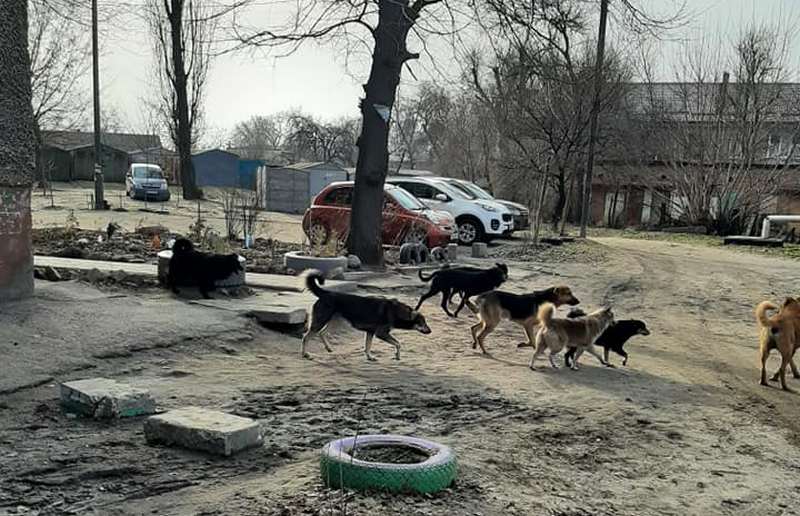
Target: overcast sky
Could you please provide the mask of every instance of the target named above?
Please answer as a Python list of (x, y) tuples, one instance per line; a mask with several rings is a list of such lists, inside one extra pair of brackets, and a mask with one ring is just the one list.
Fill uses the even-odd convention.
[[(319, 46), (311, 42), (294, 55), (278, 59), (260, 55), (225, 55), (214, 61), (210, 74), (206, 100), (206, 115), (210, 133), (222, 134), (232, 128), (235, 123), (256, 114), (267, 114), (291, 108), (300, 108), (304, 111), (325, 118), (357, 115), (357, 103), (362, 92), (360, 84), (366, 80), (367, 67), (363, 59), (345, 66), (340, 49)], [(127, 123), (135, 126), (141, 123), (140, 100), (150, 87), (147, 70), (152, 66), (151, 51), (145, 28), (132, 25), (106, 33), (100, 44), (103, 48), (102, 79), (103, 102), (118, 109)], [(703, 34), (722, 34), (728, 41), (735, 35), (739, 27), (753, 19), (761, 21), (797, 19), (800, 8), (798, 0), (688, 0), (689, 7), (695, 13), (690, 26), (680, 32), (695, 38)], [(413, 70), (420, 80), (429, 75), (430, 61), (424, 56), (420, 63), (413, 63)], [(452, 63), (452, 53), (448, 44), (441, 44), (437, 52), (445, 64)], [(792, 62), (797, 63), (800, 56), (800, 38), (794, 40)], [(663, 0), (643, 0), (642, 5), (661, 6), (667, 3)], [(670, 43), (664, 43), (664, 60), (671, 60)], [(413, 88), (414, 79), (404, 71), (404, 82)], [(258, 15), (268, 17), (275, 13), (263, 11)], [(437, 75), (438, 82), (445, 79)], [(613, 34), (613, 24), (609, 29)]]

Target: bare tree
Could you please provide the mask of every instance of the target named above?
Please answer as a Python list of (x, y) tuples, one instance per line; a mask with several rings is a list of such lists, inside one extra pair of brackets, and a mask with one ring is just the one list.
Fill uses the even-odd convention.
[[(550, 217), (555, 229), (566, 216), (582, 160), (586, 155), (592, 116), (595, 59), (590, 40), (585, 35), (584, 13), (571, 2), (552, 2), (543, 7), (536, 4), (522, 5), (512, 12), (502, 10), (494, 13), (496, 26), (502, 29), (507, 36), (506, 46), (499, 49), (487, 72), (482, 71), (479, 60), (474, 54), (471, 63), (472, 81), (480, 99), (489, 107), (506, 142), (505, 167), (515, 184), (535, 178), (524, 176), (545, 174), (544, 180), (551, 183), (557, 196)], [(630, 74), (622, 65), (623, 59), (612, 52), (604, 64), (606, 78), (600, 97), (600, 110), (607, 112), (619, 102)], [(538, 205), (533, 213), (543, 212)], [(538, 196), (539, 191), (527, 193)], [(525, 20), (535, 20), (533, 25)]]
[(179, 157), (180, 176), (184, 199), (199, 199), (203, 193), (197, 188), (191, 157), (193, 146), (197, 142), (202, 113), (202, 107), (207, 77), (212, 54), (213, 35), (219, 17), (208, 8), (206, 0), (148, 0), (146, 10), (157, 63), (157, 76), (160, 88), (159, 106), (162, 120), (167, 127)]
[(323, 122), (316, 120), (313, 116), (301, 114), (293, 114), (289, 120), (290, 132), (286, 142), (286, 146), (296, 160), (333, 162), (337, 162), (343, 165), (352, 165), (355, 152), (355, 145), (358, 134), (358, 120), (344, 118), (330, 122)]
[[(390, 120), (403, 67), (408, 61), (419, 58), (419, 54), (407, 50), (407, 38), (413, 30), (418, 34), (432, 26), (425, 24), (424, 11), (429, 14), (432, 21), (440, 20), (443, 12), (433, 7), (448, 8), (445, 0), (310, 0), (297, 3), (287, 27), (249, 29), (241, 26), (237, 28), (237, 37), (243, 45), (296, 49), (301, 42), (311, 39), (320, 40), (335, 38), (344, 38), (371, 48), (371, 64), (369, 77), (364, 87), (365, 96), (360, 103), (362, 121), (358, 147), (357, 169), (348, 247), (367, 264), (381, 264), (383, 259), (381, 232), (384, 181), (387, 174), (389, 154), (388, 149)], [(362, 39), (363, 34), (373, 37), (368, 41)]]
[(423, 159), (429, 145), (422, 129), (422, 122), (419, 109), (419, 98), (412, 96), (398, 97), (395, 101), (394, 111), (391, 119), (392, 129), (390, 136), (390, 154), (396, 158), (398, 169), (406, 166), (411, 169), (416, 169), (419, 163)]
[(79, 81), (89, 68), (89, 39), (84, 27), (67, 17), (61, 16), (49, 6), (36, 2), (30, 2), (28, 8), (29, 24), (28, 43), (31, 71), (32, 104), (35, 119), (38, 126), (53, 129), (71, 129), (81, 124), (88, 105), (88, 99), (80, 89)]
[(443, 148), (445, 144), (445, 140), (450, 131), (450, 125), (449, 118), (453, 103), (447, 91), (442, 87), (431, 82), (423, 82), (418, 89), (416, 100), (416, 109), (421, 131), (430, 146), (430, 153), (434, 159), (440, 158), (444, 153)]
[(233, 130), (229, 140), (230, 146), (236, 149), (241, 157), (251, 159), (264, 159), (269, 152), (285, 148), (288, 140), (291, 135), (291, 122), (292, 114), (284, 112), (266, 116), (256, 115), (247, 120), (237, 123)]
[(739, 233), (778, 193), (786, 177), (785, 166), (798, 162), (797, 143), (800, 137), (800, 91), (790, 81), (789, 51), (793, 31), (783, 31), (778, 27), (761, 25), (745, 27), (733, 46), (732, 58), (725, 59), (720, 48), (711, 49), (706, 42), (696, 46), (688, 46), (674, 84), (660, 84), (650, 80), (640, 88), (641, 129), (652, 134), (651, 147), (666, 167), (675, 193), (664, 201), (688, 224), (705, 226), (719, 234)]
[[(73, 129), (82, 123), (88, 104), (88, 98), (80, 88), (79, 81), (89, 68), (89, 38), (84, 26), (74, 18), (76, 5), (68, 4), (59, 7), (41, 2), (28, 2), (28, 49), (30, 60), (30, 75), (32, 94), (32, 101), (37, 147), (42, 148), (42, 129)], [(45, 190), (49, 180), (48, 168), (41, 160), (41, 153), (37, 153), (37, 179)]]

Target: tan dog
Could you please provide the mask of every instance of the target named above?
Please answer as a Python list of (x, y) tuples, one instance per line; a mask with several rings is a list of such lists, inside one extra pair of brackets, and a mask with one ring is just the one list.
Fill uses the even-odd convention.
[(508, 319), (524, 327), (530, 346), (533, 346), (534, 328), (538, 323), (537, 314), (540, 306), (544, 303), (549, 303), (559, 306), (564, 304), (576, 305), (580, 302), (572, 293), (569, 287), (563, 286), (556, 286), (544, 290), (522, 295), (499, 291), (494, 291), (478, 296), (477, 301), (479, 322), (471, 327), (471, 332), (473, 339), (473, 350), (479, 346), (484, 354), (488, 353), (484, 346), (484, 341), (487, 335), (496, 328), (502, 320)]
[(761, 302), (756, 308), (755, 313), (757, 322), (761, 330), (759, 339), (761, 364), (761, 385), (768, 385), (766, 378), (766, 363), (772, 349), (778, 349), (782, 359), (780, 367), (770, 380), (775, 381), (780, 379), (782, 389), (791, 392), (795, 392), (786, 385), (786, 367), (790, 365), (794, 378), (800, 378), (800, 373), (792, 357), (800, 346), (800, 302), (792, 298), (787, 298), (777, 314), (767, 317), (767, 311), (779, 309), (776, 305), (768, 301)]
[(559, 369), (553, 357), (566, 346), (578, 348), (572, 363), (572, 370), (578, 370), (578, 360), (584, 351), (588, 352), (599, 360), (604, 365), (609, 365), (594, 348), (594, 341), (613, 323), (614, 317), (611, 308), (606, 308), (593, 312), (586, 316), (576, 319), (554, 319), (555, 305), (548, 303), (541, 306), (538, 313), (540, 327), (535, 336), (535, 342), (536, 350), (530, 361), (529, 367), (533, 370), (535, 360), (544, 353), (545, 349), (550, 349), (549, 359), (551, 366), (555, 369)]

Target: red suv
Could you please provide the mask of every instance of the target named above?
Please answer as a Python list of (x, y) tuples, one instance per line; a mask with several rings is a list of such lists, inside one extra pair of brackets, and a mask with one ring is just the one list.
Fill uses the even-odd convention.
[[(445, 246), (456, 238), (455, 229), (455, 221), (449, 213), (431, 210), (424, 205), (415, 197), (402, 188), (387, 183), (384, 187), (383, 222), (382, 226), (383, 244), (398, 245), (408, 242), (423, 242), (429, 247)], [(315, 245), (324, 244), (330, 239), (345, 240), (349, 231), (354, 182), (350, 181), (333, 183), (324, 188), (313, 200), (303, 219), (302, 226), (311, 243)]]

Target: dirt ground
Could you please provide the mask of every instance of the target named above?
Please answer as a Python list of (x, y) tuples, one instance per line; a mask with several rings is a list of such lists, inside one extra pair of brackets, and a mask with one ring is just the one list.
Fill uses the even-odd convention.
[[(222, 343), (219, 335), (186, 340), (173, 337), (123, 353), (93, 353), (80, 369), (61, 368), (52, 373), (52, 381), (0, 395), (0, 514), (105, 514), (301, 515), (312, 514), (395, 515), (525, 515), (800, 514), (799, 396), (757, 385), (757, 343), (752, 311), (757, 301), (798, 294), (794, 286), (800, 275), (794, 262), (718, 249), (653, 241), (605, 238), (597, 240), (603, 259), (512, 263), (508, 290), (525, 291), (561, 283), (571, 286), (586, 310), (610, 303), (618, 318), (644, 318), (653, 334), (633, 339), (626, 347), (631, 356), (627, 367), (604, 368), (586, 356), (580, 371), (526, 368), (531, 351), (516, 349), (523, 332), (507, 322), (486, 340), (492, 356), (480, 356), (469, 344), (470, 315), (449, 320), (432, 301), (423, 308), (434, 334), (395, 333), (404, 344), (401, 362), (392, 361), (392, 348), (375, 344), (376, 364), (363, 358), (361, 336), (349, 330), (336, 331), (334, 353), (327, 355), (317, 341), (310, 348), (314, 361), (299, 358), (299, 338), (242, 322), (243, 328)], [(266, 434), (265, 446), (224, 460), (168, 447), (146, 445), (140, 419), (103, 423), (65, 417), (57, 407), (57, 381), (104, 375), (151, 388), (163, 409), (195, 404), (258, 418)], [(449, 444), (459, 457), (459, 480), (450, 490), (427, 497), (326, 491), (319, 482), (318, 450), (328, 440), (357, 433), (388, 432), (416, 435)], [(15, 349), (0, 339), (1, 368), (15, 368)], [(385, 293), (413, 302), (422, 290), (415, 285)], [(113, 344), (88, 339), (81, 346), (100, 349)], [(146, 303), (146, 299), (131, 291), (127, 302)], [(788, 380), (798, 390), (800, 380)]]
[[(172, 199), (166, 202), (146, 202), (125, 197), (123, 184), (109, 183), (105, 184), (105, 198), (113, 209), (99, 212), (90, 209), (94, 186), (89, 182), (53, 183), (53, 198), (43, 195), (41, 190), (35, 191), (32, 197), (33, 224), (35, 228), (64, 227), (71, 210), (81, 229), (104, 230), (110, 221), (119, 224), (124, 231), (133, 232), (137, 227), (161, 225), (181, 234), (188, 234), (190, 225), (197, 221), (198, 201), (183, 201), (177, 187), (171, 187)], [(299, 244), (304, 240), (301, 224), (302, 216), (267, 211), (262, 217), (257, 232), (257, 237)], [(220, 190), (216, 188), (205, 188), (206, 200), (199, 201), (201, 217), (207, 225), (221, 235), (225, 234), (224, 212), (220, 200)]]

